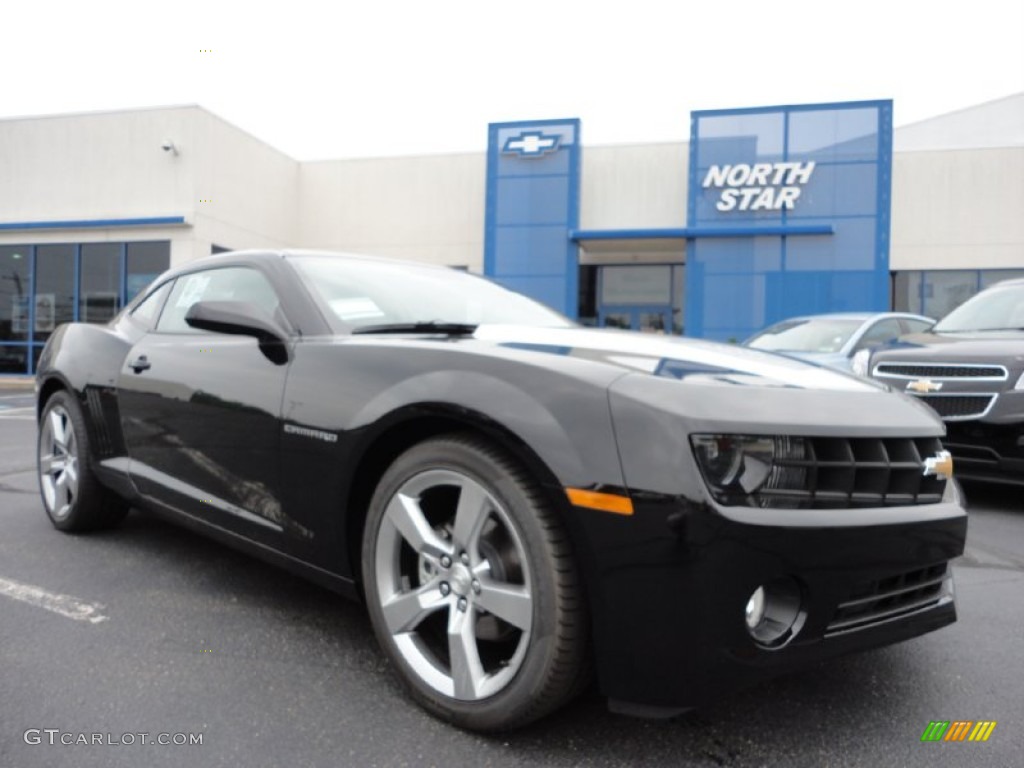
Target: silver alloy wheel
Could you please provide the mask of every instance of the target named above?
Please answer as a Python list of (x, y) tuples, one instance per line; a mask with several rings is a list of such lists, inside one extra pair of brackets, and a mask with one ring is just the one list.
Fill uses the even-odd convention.
[(78, 446), (73, 424), (67, 410), (62, 405), (55, 405), (47, 414), (42, 425), (42, 432), (39, 442), (39, 471), (44, 500), (51, 514), (58, 519), (65, 517), (70, 511), (78, 496), (79, 477), (78, 472)]
[(404, 661), (423, 682), (444, 695), (464, 701), (482, 700), (499, 692), (515, 677), (527, 653), (533, 622), (533, 604), (529, 567), (522, 541), (506, 510), (484, 486), (465, 474), (450, 469), (433, 469), (418, 473), (405, 481), (388, 501), (376, 540), (374, 566), (384, 623)]

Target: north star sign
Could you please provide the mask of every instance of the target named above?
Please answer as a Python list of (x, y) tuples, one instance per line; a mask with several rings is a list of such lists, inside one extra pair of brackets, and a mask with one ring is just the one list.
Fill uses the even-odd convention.
[(745, 164), (714, 165), (709, 168), (702, 185), (705, 189), (714, 188), (722, 190), (716, 208), (721, 212), (738, 211), (768, 211), (793, 210), (803, 188), (810, 180), (815, 167), (815, 161)]

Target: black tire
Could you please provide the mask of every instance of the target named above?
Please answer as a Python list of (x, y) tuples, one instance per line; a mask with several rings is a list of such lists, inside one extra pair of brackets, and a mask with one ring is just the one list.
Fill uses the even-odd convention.
[[(465, 729), (486, 732), (518, 728), (553, 711), (575, 695), (588, 675), (586, 610), (567, 535), (548, 497), (521, 465), (495, 446), (473, 436), (456, 435), (430, 439), (404, 452), (385, 472), (371, 500), (362, 544), (362, 574), (368, 608), (376, 636), (415, 700), (432, 714)], [(427, 524), (425, 535), (411, 534), (424, 543), (414, 548), (406, 531), (398, 529), (418, 517)], [(466, 512), (458, 516), (463, 500)]]
[(93, 456), (82, 410), (74, 396), (66, 391), (58, 391), (47, 401), (40, 419), (37, 441), (37, 473), (43, 505), (52, 523), (57, 529), (68, 532), (78, 532), (108, 528), (118, 524), (125, 516), (130, 508), (128, 503), (100, 484), (93, 470)]

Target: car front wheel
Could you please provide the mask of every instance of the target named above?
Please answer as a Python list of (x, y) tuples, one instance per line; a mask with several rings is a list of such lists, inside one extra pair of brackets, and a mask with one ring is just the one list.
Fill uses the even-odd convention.
[(120, 522), (129, 510), (129, 504), (100, 484), (93, 471), (89, 438), (81, 409), (71, 392), (62, 391), (54, 394), (46, 403), (39, 425), (37, 449), (37, 463), (41, 497), (48, 516), (55, 527), (64, 531), (84, 531), (110, 527)]
[(432, 713), (462, 727), (486, 732), (519, 727), (555, 709), (577, 690), (585, 671), (586, 618), (567, 536), (544, 493), (517, 462), (492, 445), (471, 436), (452, 436), (423, 442), (401, 455), (383, 475), (371, 502), (363, 539), (362, 566), (367, 603), (376, 635), (417, 701)]

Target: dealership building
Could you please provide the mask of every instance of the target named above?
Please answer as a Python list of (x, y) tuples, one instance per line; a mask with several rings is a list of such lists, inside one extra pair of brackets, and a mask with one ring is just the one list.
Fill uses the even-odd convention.
[(189, 106), (0, 120), (0, 373), (29, 374), (48, 336), (63, 321), (105, 322), (161, 271), (211, 253), (246, 248), (308, 248), (365, 253), (434, 263), (480, 272), (586, 323), (730, 340), (797, 313), (896, 309), (940, 316), (991, 282), (1024, 274), (1024, 100), (1021, 93), (893, 130), (890, 100), (696, 111), (677, 142), (586, 147), (578, 119), (537, 119), (489, 125), (487, 152), (299, 162), (198, 106)]

